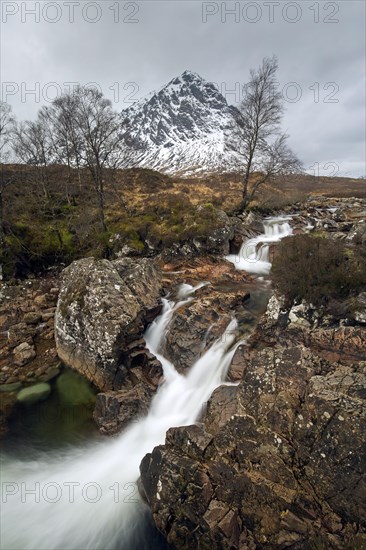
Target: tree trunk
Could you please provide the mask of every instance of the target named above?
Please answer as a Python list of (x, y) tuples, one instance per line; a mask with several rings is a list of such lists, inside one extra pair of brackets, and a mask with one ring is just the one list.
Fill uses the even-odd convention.
[(97, 169), (96, 180), (96, 189), (98, 201), (99, 219), (101, 227), (102, 232), (106, 232), (107, 231), (107, 227), (105, 221), (104, 197), (104, 188), (102, 176), (102, 171), (99, 169)]
[(239, 213), (243, 214), (247, 207), (249, 201), (248, 200), (248, 192), (249, 174), (247, 170), (246, 173), (244, 177), (243, 186), (242, 201), (241, 201)]
[[(3, 207), (3, 189), (1, 189), (0, 192), (0, 254), (2, 258), (3, 262), (5, 258), (4, 258), (6, 250), (5, 232), (4, 229)], [(4, 273), (3, 272), (3, 266), (1, 262), (0, 265), (0, 281), (3, 280)]]
[(0, 192), (0, 253), (3, 254), (5, 246), (5, 236), (4, 229), (3, 210), (3, 200), (2, 189)]

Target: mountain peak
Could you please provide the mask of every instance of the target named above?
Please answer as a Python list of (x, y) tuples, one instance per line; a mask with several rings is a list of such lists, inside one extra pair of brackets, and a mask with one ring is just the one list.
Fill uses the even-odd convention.
[(127, 160), (125, 166), (143, 166), (169, 173), (194, 173), (232, 169), (238, 159), (233, 140), (233, 129), (236, 125), (237, 115), (236, 109), (230, 106), (214, 84), (206, 81), (200, 75), (186, 69), (182, 74), (174, 78), (157, 92), (136, 103), (122, 112), (122, 132), (128, 151), (126, 155)]
[(185, 70), (182, 74), (181, 76), (183, 80), (196, 80), (203, 81), (203, 79), (199, 74), (189, 70)]
[(176, 91), (181, 90), (185, 93), (195, 88), (199, 89), (206, 85), (211, 85), (207, 82), (198, 74), (188, 70), (185, 70), (182, 74), (174, 78), (159, 91), (166, 91), (170, 92), (172, 89)]
[(185, 70), (182, 74), (174, 78), (169, 82), (167, 86), (168, 86), (172, 83), (175, 84), (191, 82), (204, 82), (203, 78), (197, 73), (194, 72), (189, 70)]

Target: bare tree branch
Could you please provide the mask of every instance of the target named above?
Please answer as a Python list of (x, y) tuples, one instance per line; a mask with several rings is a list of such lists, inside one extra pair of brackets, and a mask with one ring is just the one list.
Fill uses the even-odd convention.
[[(244, 98), (239, 107), (240, 117), (238, 122), (241, 144), (241, 151), (245, 165), (241, 211), (244, 211), (249, 202), (253, 199), (260, 185), (271, 180), (275, 176), (301, 170), (301, 163), (287, 145), (288, 136), (280, 133), (280, 126), (284, 110), (282, 94), (277, 91), (276, 73), (278, 69), (278, 59), (274, 56), (263, 59), (261, 67), (257, 70), (250, 70), (250, 82), (244, 86)], [(249, 183), (251, 176), (255, 171), (260, 173), (249, 194)]]

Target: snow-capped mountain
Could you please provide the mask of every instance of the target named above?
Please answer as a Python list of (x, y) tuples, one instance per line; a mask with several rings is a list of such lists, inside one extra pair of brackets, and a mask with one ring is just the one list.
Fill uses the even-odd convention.
[(237, 149), (238, 142), (237, 109), (228, 105), (224, 97), (213, 84), (205, 81), (199, 75), (186, 70), (181, 76), (175, 78), (159, 91), (151, 94), (121, 112), (122, 134), (124, 140), (126, 155), (123, 162), (123, 167), (140, 167), (151, 168), (165, 173), (185, 175), (239, 170), (242, 165), (242, 160)]

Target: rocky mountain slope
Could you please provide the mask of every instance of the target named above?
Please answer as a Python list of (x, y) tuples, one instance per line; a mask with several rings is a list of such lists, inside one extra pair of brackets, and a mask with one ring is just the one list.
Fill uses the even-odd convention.
[(236, 108), (229, 105), (224, 97), (213, 84), (205, 81), (198, 75), (186, 70), (182, 75), (175, 78), (159, 91), (151, 94), (122, 112), (122, 132), (127, 150), (123, 164), (125, 168), (138, 167), (150, 168), (170, 174), (195, 174), (209, 172), (237, 170), (241, 165), (237, 135), (237, 121), (239, 114)]

